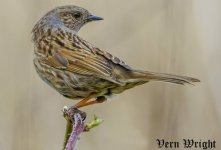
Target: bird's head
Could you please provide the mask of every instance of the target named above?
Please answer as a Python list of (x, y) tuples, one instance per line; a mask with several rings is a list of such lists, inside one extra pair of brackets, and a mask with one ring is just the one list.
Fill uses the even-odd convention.
[(82, 26), (91, 21), (103, 20), (103, 18), (93, 15), (87, 10), (83, 8), (76, 6), (61, 6), (54, 9), (49, 12), (42, 18), (44, 21), (44, 23), (48, 23), (51, 25), (57, 26), (61, 26), (63, 25), (69, 29), (74, 30), (72, 31), (78, 32)]

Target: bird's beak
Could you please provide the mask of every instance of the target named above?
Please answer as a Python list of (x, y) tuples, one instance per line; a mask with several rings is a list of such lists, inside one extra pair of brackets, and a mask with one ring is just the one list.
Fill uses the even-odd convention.
[(103, 18), (93, 15), (91, 15), (85, 19), (89, 22), (92, 21), (104, 20), (103, 19)]

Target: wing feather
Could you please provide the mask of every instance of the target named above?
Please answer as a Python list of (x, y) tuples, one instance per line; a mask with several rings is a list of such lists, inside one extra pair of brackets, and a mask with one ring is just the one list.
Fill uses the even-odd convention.
[(93, 53), (84, 52), (84, 50), (74, 50), (62, 49), (58, 51), (53, 53), (52, 56), (48, 57), (46, 63), (55, 68), (60, 69), (66, 70), (71, 72), (88, 76), (92, 76), (90, 75), (96, 76), (101, 78), (118, 84), (122, 84), (112, 74), (112, 67), (110, 63), (108, 63), (108, 61), (102, 57), (98, 55), (94, 55)]
[[(107, 52), (103, 51), (98, 48), (94, 47), (93, 45), (77, 36), (78, 35), (70, 34), (63, 38), (55, 38), (55, 42), (51, 42), (51, 53), (48, 54), (50, 54), (45, 61), (45, 63), (57, 69), (64, 70), (74, 73), (89, 76), (95, 76), (115, 83), (121, 85), (122, 85), (126, 84), (122, 82), (120, 78), (119, 73), (116, 73), (116, 66), (118, 66), (122, 67), (122, 69), (130, 70), (131, 68), (123, 62), (123, 61)], [(62, 43), (64, 44), (59, 44)], [(64, 46), (67, 45), (69, 46)]]

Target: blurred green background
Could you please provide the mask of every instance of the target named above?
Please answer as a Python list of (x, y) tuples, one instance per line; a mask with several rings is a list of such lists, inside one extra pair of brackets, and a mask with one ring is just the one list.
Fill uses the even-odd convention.
[(1, 71), (0, 78), (1, 82), (0, 89), (0, 150), (61, 150), (65, 125), (61, 110), (66, 105), (72, 105), (77, 101), (70, 101), (60, 95), (41, 80), (36, 73), (32, 62), (33, 56), (33, 46), (31, 40), (31, 29), (40, 17), (50, 10), (57, 6), (71, 4), (84, 7), (94, 14), (103, 17), (104, 21), (88, 24), (79, 33), (81, 37), (121, 58), (133, 67), (146, 70), (192, 76), (201, 79), (201, 83), (194, 86), (184, 86), (155, 82), (134, 88), (112, 98), (113, 101), (83, 109), (88, 113), (88, 122), (94, 114), (105, 120), (102, 125), (88, 133), (82, 134), (78, 150), (157, 150), (156, 139), (180, 140), (184, 138), (193, 138), (197, 140), (217, 140), (217, 150), (220, 149), (221, 135), (220, 121), (221, 115), (221, 91), (221, 73), (220, 69), (221, 59), (221, 12), (220, 7), (221, 1), (217, 0), (138, 0), (134, 1), (122, 0), (17, 0), (0, 1), (0, 65)]

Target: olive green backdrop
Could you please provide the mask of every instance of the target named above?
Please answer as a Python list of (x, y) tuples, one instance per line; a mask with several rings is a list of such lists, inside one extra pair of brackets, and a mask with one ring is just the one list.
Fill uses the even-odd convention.
[(220, 125), (221, 105), (221, 77), (220, 65), (221, 61), (221, 29), (221, 12), (220, 7), (221, 1), (217, 0), (139, 0), (133, 1), (121, 0), (10, 0), (0, 1), (0, 66), (1, 70), (0, 77), (0, 150), (61, 150), (65, 123), (61, 110), (66, 105), (72, 105), (76, 102), (68, 100), (60, 95), (41, 80), (35, 71), (32, 63), (33, 51), (30, 32), (37, 20), (48, 11), (56, 6), (72, 4), (86, 8), (96, 15), (104, 17), (104, 21), (88, 24), (79, 33), (81, 37), (121, 58), (126, 62), (134, 67), (147, 70), (193, 76), (203, 81), (195, 86), (183, 86), (154, 82), (132, 89), (112, 98), (112, 101), (84, 109), (88, 114), (88, 121), (95, 114), (104, 119), (104, 123), (90, 132), (82, 135), (79, 144), (79, 150), (157, 150), (156, 139), (180, 140), (184, 138), (193, 138), (197, 140), (209, 139), (217, 141), (217, 150), (220, 149), (221, 135)]

